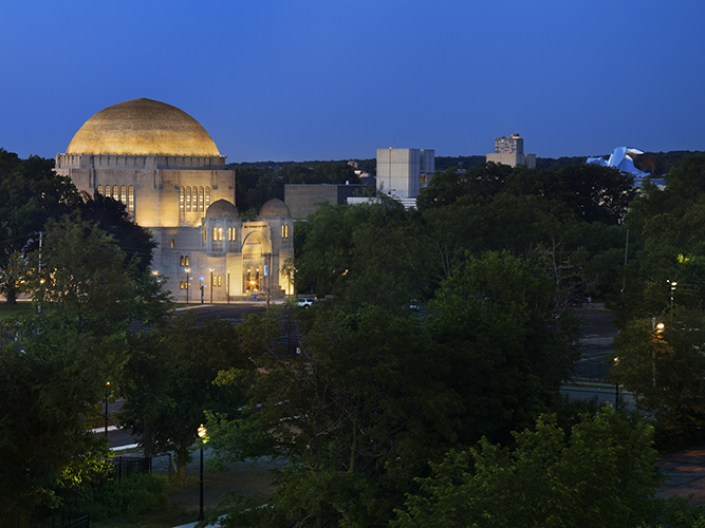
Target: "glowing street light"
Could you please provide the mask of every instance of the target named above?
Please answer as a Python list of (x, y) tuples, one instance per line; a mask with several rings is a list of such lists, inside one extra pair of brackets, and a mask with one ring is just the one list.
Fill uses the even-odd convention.
[(191, 271), (189, 267), (185, 267), (186, 277), (186, 302), (187, 306), (189, 302), (189, 275), (190, 271)]
[(200, 453), (200, 505), (198, 521), (204, 521), (204, 445), (205, 441), (204, 438), (206, 437), (207, 431), (202, 423), (198, 429), (198, 435), (201, 440)]

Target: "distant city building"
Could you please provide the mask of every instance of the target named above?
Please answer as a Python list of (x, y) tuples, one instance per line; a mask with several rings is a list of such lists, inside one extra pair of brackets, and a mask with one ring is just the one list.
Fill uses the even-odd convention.
[(586, 163), (597, 164), (597, 165), (617, 168), (622, 171), (628, 173), (634, 177), (634, 186), (641, 189), (644, 178), (649, 178), (650, 181), (661, 187), (665, 186), (665, 182), (661, 179), (653, 179), (651, 176), (655, 169), (655, 163), (649, 154), (637, 149), (628, 147), (619, 147), (614, 149), (611, 155), (606, 159), (603, 157), (591, 157), (587, 158)]
[(320, 202), (327, 202), (332, 205), (338, 205), (346, 203), (349, 197), (362, 196), (374, 194), (374, 185), (356, 184), (285, 184), (285, 202), (289, 209), (293, 218), (298, 219), (306, 219), (309, 215), (314, 214), (319, 207)]
[(486, 156), (486, 161), (514, 167), (518, 165), (524, 165), (529, 168), (535, 168), (536, 164), (536, 154), (524, 154), (524, 139), (517, 134), (513, 134), (512, 136), (495, 138), (494, 143), (494, 153), (488, 153)]
[(435, 170), (435, 151), (427, 149), (403, 149), (390, 148), (386, 149), (377, 149), (377, 191), (399, 198), (416, 198), (429, 181)]
[(225, 160), (204, 128), (192, 117), (179, 109), (164, 103), (143, 98), (116, 104), (95, 114), (76, 133), (64, 154), (57, 154), (56, 173), (70, 177), (77, 188), (90, 194), (98, 193), (124, 203), (131, 218), (140, 225), (149, 229), (158, 245), (154, 252), (152, 270), (160, 276), (168, 278), (166, 285), (176, 300), (199, 302), (202, 290), (206, 300), (222, 301), (264, 292), (277, 296), (293, 293), (293, 284), (279, 272), (285, 260), (294, 256), (293, 221), (286, 203), (274, 198), (263, 205), (256, 221), (243, 222), (235, 205), (235, 171), (225, 169)]

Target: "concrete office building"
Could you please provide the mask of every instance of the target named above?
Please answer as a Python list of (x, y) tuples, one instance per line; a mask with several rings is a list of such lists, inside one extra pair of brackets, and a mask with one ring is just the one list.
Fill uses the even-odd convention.
[(141, 226), (149, 228), (157, 244), (151, 268), (161, 276), (168, 278), (167, 287), (177, 300), (185, 300), (188, 288), (190, 301), (200, 300), (199, 287), (204, 286), (205, 301), (223, 301), (266, 292), (275, 297), (294, 293), (289, 278), (279, 272), (286, 259), (293, 258), (293, 220), (284, 202), (274, 199), (264, 204), (255, 222), (243, 222), (235, 205), (235, 171), (225, 169), (225, 160), (204, 128), (193, 118), (179, 109), (164, 103), (143, 98), (116, 104), (97, 113), (80, 128), (64, 153), (56, 156), (56, 170), (58, 174), (70, 177), (78, 189), (92, 194), (99, 193), (124, 203), (132, 219)]
[(332, 205), (339, 205), (347, 202), (348, 198), (358, 196), (374, 194), (374, 186), (363, 184), (285, 184), (285, 202), (291, 212), (291, 216), (295, 219), (306, 219), (309, 215), (314, 214), (319, 207), (321, 202), (327, 202)]
[(486, 154), (486, 161), (511, 166), (524, 165), (529, 168), (535, 168), (536, 164), (536, 154), (524, 154), (524, 140), (517, 133), (511, 136), (495, 138), (494, 145), (494, 152)]
[(426, 149), (402, 149), (391, 148), (387, 149), (377, 149), (377, 190), (398, 198), (416, 198), (429, 181), (435, 170), (435, 151)]

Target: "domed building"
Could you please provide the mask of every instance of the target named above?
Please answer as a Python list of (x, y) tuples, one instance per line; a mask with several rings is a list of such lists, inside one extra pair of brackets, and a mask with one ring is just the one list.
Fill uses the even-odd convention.
[(269, 293), (274, 298), (294, 293), (289, 278), (278, 272), (286, 259), (293, 258), (293, 221), (286, 205), (279, 200), (269, 200), (255, 222), (242, 222), (235, 204), (235, 171), (225, 169), (225, 159), (208, 133), (194, 118), (176, 107), (154, 100), (140, 98), (116, 104), (99, 112), (86, 121), (72, 139), (65, 153), (56, 155), (56, 172), (71, 178), (78, 189), (92, 194), (98, 193), (123, 202), (134, 221), (150, 230), (158, 244), (153, 261), (153, 271), (168, 278), (167, 286), (178, 300), (185, 300), (189, 289), (189, 301), (199, 301), (202, 293), (206, 302), (248, 298), (257, 293)]

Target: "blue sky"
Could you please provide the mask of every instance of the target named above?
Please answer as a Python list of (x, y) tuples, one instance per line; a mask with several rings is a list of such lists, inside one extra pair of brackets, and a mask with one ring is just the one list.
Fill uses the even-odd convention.
[(630, 146), (653, 152), (675, 150), (705, 150), (705, 29), (705, 2), (688, 1), (516, 0), (330, 0), (132, 1), (23, 0), (4, 4), (0, 35), (0, 147), (24, 157), (34, 153), (47, 158), (64, 151), (77, 129), (95, 113), (118, 102), (145, 96), (179, 107), (202, 123), (229, 162), (275, 160), (321, 160), (375, 157), (377, 147), (434, 148), (437, 156), (482, 155), (493, 150), (493, 138), (518, 132), (525, 138), (525, 151), (546, 157), (608, 154), (616, 146)]

